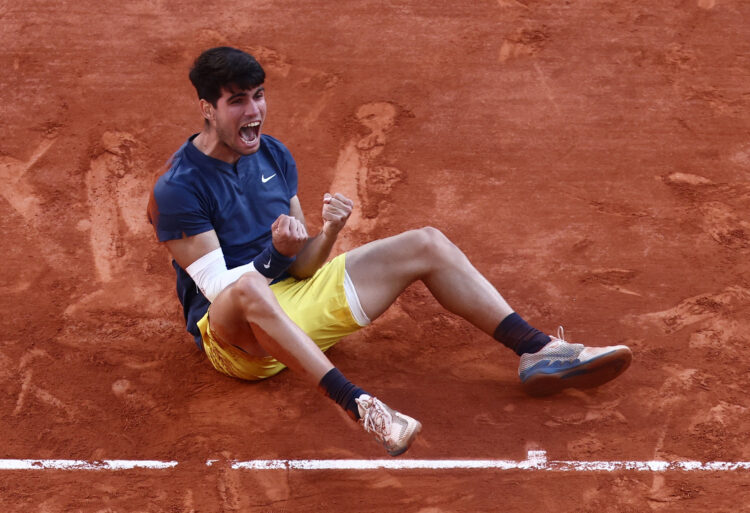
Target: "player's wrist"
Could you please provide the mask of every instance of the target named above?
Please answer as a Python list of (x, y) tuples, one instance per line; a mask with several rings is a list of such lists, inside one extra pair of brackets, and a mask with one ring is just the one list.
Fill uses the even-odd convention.
[(281, 253), (274, 247), (272, 242), (260, 253), (254, 258), (252, 262), (256, 270), (261, 274), (267, 278), (274, 279), (284, 273), (295, 260), (295, 256), (287, 256)]
[(325, 222), (322, 228), (321, 233), (328, 238), (335, 240), (344, 225), (338, 226), (333, 223), (329, 222)]

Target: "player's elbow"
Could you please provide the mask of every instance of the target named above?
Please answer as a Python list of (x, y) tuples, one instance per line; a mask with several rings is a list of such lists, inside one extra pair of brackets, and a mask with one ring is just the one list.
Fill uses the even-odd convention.
[(316, 265), (311, 263), (304, 259), (298, 259), (287, 269), (288, 274), (295, 278), (299, 280), (305, 279), (313, 276), (317, 270), (321, 267), (322, 264)]

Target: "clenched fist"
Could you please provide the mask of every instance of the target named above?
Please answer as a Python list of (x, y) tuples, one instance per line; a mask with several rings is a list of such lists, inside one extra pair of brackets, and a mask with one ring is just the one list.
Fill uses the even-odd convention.
[(335, 237), (345, 225), (352, 212), (353, 206), (353, 201), (338, 193), (333, 196), (327, 192), (324, 197), (322, 213), (323, 223), (323, 231), (326, 235)]
[(277, 251), (283, 255), (289, 257), (295, 256), (304, 246), (309, 237), (303, 223), (291, 216), (281, 214), (274, 222), (271, 227), (272, 235), (272, 242)]

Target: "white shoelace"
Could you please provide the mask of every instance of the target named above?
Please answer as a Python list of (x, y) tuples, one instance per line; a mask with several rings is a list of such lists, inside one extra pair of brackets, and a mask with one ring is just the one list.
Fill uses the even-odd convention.
[(379, 440), (383, 440), (387, 437), (391, 435), (392, 420), (392, 415), (385, 409), (381, 403), (374, 398), (369, 401), (369, 406), (366, 406), (365, 414), (362, 420), (365, 431), (374, 433)]
[(551, 337), (557, 340), (568, 343), (565, 339), (564, 336), (564, 330), (563, 326), (558, 326), (557, 335), (558, 336)]

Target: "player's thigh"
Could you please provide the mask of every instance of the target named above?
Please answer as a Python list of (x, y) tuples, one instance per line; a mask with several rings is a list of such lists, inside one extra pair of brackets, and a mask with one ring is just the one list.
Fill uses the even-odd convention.
[(346, 260), (346, 270), (353, 283), (363, 310), (373, 320), (382, 314), (409, 285), (430, 270), (423, 249), (431, 243), (429, 230), (422, 229), (410, 231), (394, 236), (368, 243), (347, 253)]
[(254, 316), (265, 316), (270, 315), (274, 312), (284, 315), (276, 299), (265, 282), (265, 278), (259, 275), (251, 277), (251, 282), (244, 276), (220, 293), (209, 308), (209, 320), (212, 333), (221, 340), (239, 347), (251, 355), (262, 357), (267, 355), (266, 351), (262, 348), (257, 339), (259, 332), (254, 331), (251, 325)]

